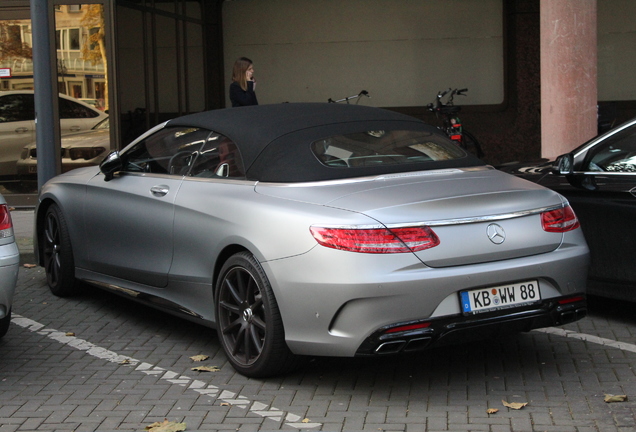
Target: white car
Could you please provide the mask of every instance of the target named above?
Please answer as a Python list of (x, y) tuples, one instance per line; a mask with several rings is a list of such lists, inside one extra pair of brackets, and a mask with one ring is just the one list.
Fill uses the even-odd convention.
[[(89, 131), (75, 133), (62, 137), (61, 142), (61, 163), (62, 173), (78, 168), (83, 167), (97, 165), (107, 156), (110, 150), (110, 136), (109, 119), (105, 119)], [(17, 161), (17, 170), (20, 180), (25, 181), (35, 181), (37, 173), (37, 150), (36, 143), (33, 142), (23, 148), (20, 160)]]
[[(14, 176), (18, 173), (16, 164), (20, 157), (23, 147), (35, 140), (35, 123), (34, 90), (23, 90), (21, 91), (6, 91), (0, 92), (0, 176)], [(71, 97), (60, 94), (59, 99), (60, 130), (62, 135), (89, 130), (108, 117), (107, 114)]]
[(105, 109), (104, 103), (103, 99), (85, 98), (81, 98), (77, 100), (79, 100), (101, 111), (104, 111)]
[(13, 226), (10, 213), (3, 197), (0, 194), (0, 339), (7, 333), (11, 319), (11, 307), (17, 281), (20, 257), (19, 250), (15, 241)]

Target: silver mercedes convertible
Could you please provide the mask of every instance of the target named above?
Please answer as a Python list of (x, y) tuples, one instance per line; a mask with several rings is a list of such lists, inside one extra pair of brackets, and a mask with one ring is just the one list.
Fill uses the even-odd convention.
[(81, 168), (56, 177), (43, 186), (36, 211), (36, 251), (52, 293), (61, 296), (76, 294), (88, 283), (217, 329), (219, 340), (232, 366), (245, 376), (264, 377), (288, 372), (305, 356), (377, 356), (422, 350), (436, 345), (487, 338), (575, 321), (586, 315), (585, 285), (589, 252), (578, 221), (566, 199), (551, 190), (498, 171), (463, 151), (434, 127), (406, 115), (376, 108), (334, 104), (282, 104), (216, 110), (180, 117), (154, 127), (119, 152), (113, 152), (97, 167)]

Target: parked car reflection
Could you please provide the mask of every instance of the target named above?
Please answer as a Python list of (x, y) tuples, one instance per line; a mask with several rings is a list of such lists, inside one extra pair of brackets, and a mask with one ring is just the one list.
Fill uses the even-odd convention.
[(636, 122), (635, 118), (583, 144), (571, 152), (561, 156), (554, 161), (544, 161), (540, 163), (518, 163), (498, 167), (503, 170), (550, 188), (564, 195), (570, 202), (581, 222), (582, 228), (591, 250), (591, 263), (588, 288), (589, 293), (623, 300), (636, 301), (636, 267), (633, 262), (636, 252), (636, 235), (634, 229), (636, 218)]
[[(0, 91), (0, 179), (5, 180), (17, 174), (16, 163), (19, 159), (23, 146), (35, 140), (35, 115), (34, 94), (33, 90)], [(109, 116), (107, 114), (71, 97), (60, 94), (59, 99), (60, 132), (62, 136), (73, 133), (89, 130)]]
[(100, 110), (101, 111), (105, 111), (104, 99), (86, 98), (81, 98), (77, 100), (79, 100), (91, 106), (96, 109)]
[[(61, 168), (63, 173), (76, 168), (97, 165), (106, 157), (110, 149), (110, 136), (109, 119), (107, 118), (88, 131), (67, 135), (61, 138)], [(36, 143), (33, 142), (23, 148), (20, 158), (17, 163), (17, 170), (19, 178), (23, 181), (34, 180), (37, 173), (37, 152)]]

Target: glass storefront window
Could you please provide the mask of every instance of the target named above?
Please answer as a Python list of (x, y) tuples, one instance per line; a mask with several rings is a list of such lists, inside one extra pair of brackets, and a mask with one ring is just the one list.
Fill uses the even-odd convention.
[[(62, 154), (68, 150), (69, 141), (64, 138), (73, 132), (75, 143), (81, 137), (77, 135), (90, 130), (102, 122), (107, 116), (105, 112), (108, 108), (108, 71), (104, 44), (105, 28), (103, 4), (83, 4), (79, 5), (55, 5), (55, 41), (57, 56), (58, 92), (66, 97), (60, 99), (60, 128), (62, 136)], [(24, 151), (35, 143), (35, 125), (33, 110), (21, 110), (22, 114), (16, 115), (15, 108), (22, 106), (32, 106), (34, 97), (31, 25), (30, 19), (0, 21), (0, 70), (9, 72), (0, 74), (0, 142), (4, 144), (0, 148), (0, 192), (4, 194), (19, 193), (35, 193), (37, 189), (36, 151)], [(26, 112), (31, 112), (30, 118), (23, 118)]]

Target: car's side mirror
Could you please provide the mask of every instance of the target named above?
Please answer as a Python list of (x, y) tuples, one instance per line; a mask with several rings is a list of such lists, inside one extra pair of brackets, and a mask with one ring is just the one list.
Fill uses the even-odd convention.
[(574, 159), (572, 154), (568, 153), (560, 156), (556, 159), (552, 167), (552, 171), (553, 173), (565, 176), (570, 185), (576, 188), (584, 189), (592, 191), (597, 189), (595, 176), (588, 175), (581, 173), (574, 174)]
[(104, 180), (109, 181), (113, 179), (114, 173), (121, 170), (123, 166), (120, 156), (118, 151), (112, 151), (100, 164), (100, 171), (105, 175)]
[(558, 156), (552, 167), (554, 172), (558, 174), (567, 176), (573, 174), (573, 166), (574, 162), (573, 155), (570, 153)]

